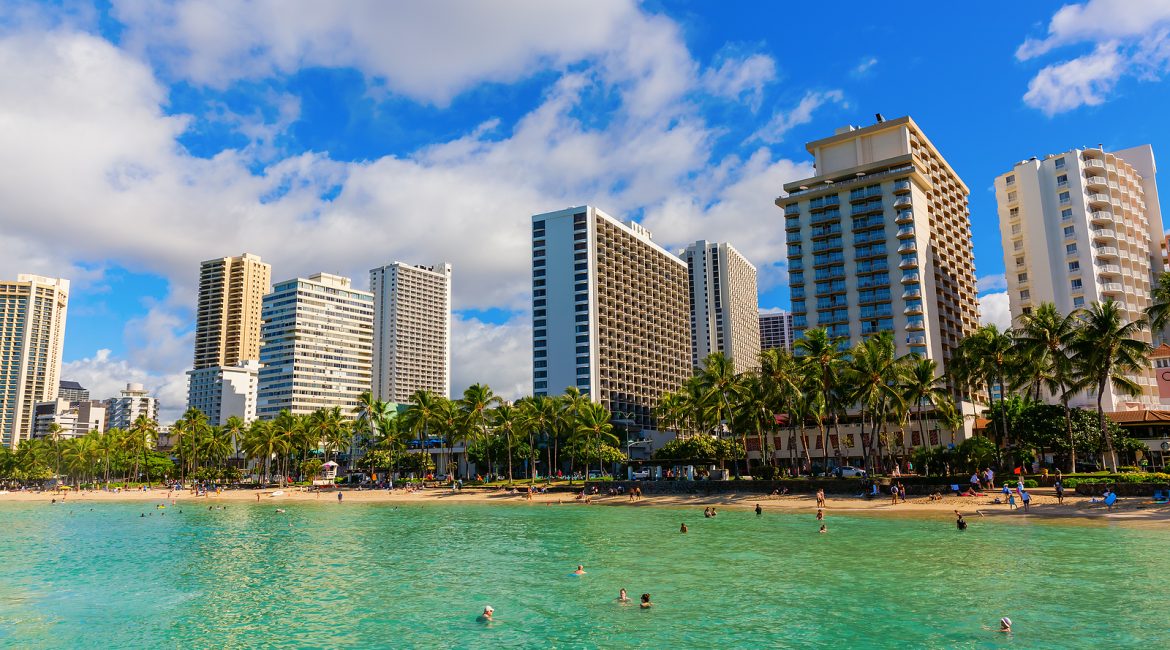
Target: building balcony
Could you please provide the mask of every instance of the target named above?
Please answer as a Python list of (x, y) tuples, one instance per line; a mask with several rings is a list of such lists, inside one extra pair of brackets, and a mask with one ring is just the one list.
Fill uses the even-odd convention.
[(803, 250), (801, 244), (791, 244), (787, 246), (787, 257), (799, 257), (803, 254)]
[(914, 318), (916, 319), (911, 319), (907, 322), (906, 329), (911, 331), (915, 331), (924, 330), (925, 326), (925, 320), (920, 318)]
[(893, 187), (893, 191), (897, 194), (907, 193), (911, 191), (912, 186), (910, 180), (900, 180), (895, 182)]
[(1121, 283), (1115, 282), (1107, 282), (1100, 285), (1101, 291), (1106, 292), (1111, 292), (1118, 293), (1124, 291), (1124, 287)]
[(785, 206), (784, 212), (786, 216), (799, 215), (800, 211), (799, 204), (797, 203), (792, 203)]
[(913, 287), (908, 288), (902, 295), (903, 300), (910, 300), (919, 299), (923, 296), (921, 290), (917, 287)]
[(1105, 164), (1102, 160), (1093, 158), (1086, 158), (1084, 165), (1086, 168), (1097, 169), (1105, 170)]
[(1098, 272), (1104, 274), (1121, 274), (1122, 270), (1120, 266), (1115, 264), (1105, 264), (1098, 266)]
[(800, 219), (791, 217), (786, 219), (786, 230), (790, 231), (799, 230), (801, 226)]
[(908, 196), (900, 196), (896, 198), (893, 204), (895, 208), (910, 208), (912, 205), (912, 199)]
[(1093, 248), (1096, 254), (1099, 258), (1118, 258), (1118, 249), (1110, 246), (1101, 246)]
[(1092, 230), (1092, 238), (1107, 241), (1115, 241), (1117, 238), (1117, 232), (1110, 228), (1098, 227), (1094, 227)]
[(907, 341), (909, 345), (914, 346), (925, 346), (926, 342), (926, 336), (910, 336)]
[(1110, 199), (1108, 194), (1098, 193), (1090, 193), (1087, 197), (1090, 206), (1099, 207), (1104, 207), (1110, 205)]
[(899, 226), (914, 222), (914, 215), (912, 210), (901, 210), (897, 212), (895, 221)]
[(1085, 179), (1086, 185), (1089, 189), (1104, 190), (1108, 188), (1108, 182), (1106, 176), (1086, 175)]
[(918, 261), (916, 257), (902, 259), (899, 264), (899, 268), (904, 270), (909, 269), (918, 268)]
[(914, 240), (910, 239), (902, 242), (896, 250), (900, 253), (905, 253), (916, 252), (917, 248)]
[(915, 233), (915, 230), (913, 226), (904, 226), (899, 228), (896, 234), (897, 238), (902, 239), (907, 239), (913, 237)]
[(1103, 225), (1112, 224), (1114, 220), (1113, 213), (1107, 210), (1095, 210), (1090, 212), (1090, 217), (1094, 225)]
[(920, 282), (920, 274), (917, 272), (907, 272), (909, 273), (904, 273), (901, 279), (901, 284), (916, 284)]

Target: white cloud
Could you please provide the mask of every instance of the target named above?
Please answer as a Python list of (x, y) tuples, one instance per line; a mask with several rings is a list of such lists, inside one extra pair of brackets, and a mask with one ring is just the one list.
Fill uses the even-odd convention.
[(990, 291), (999, 290), (1003, 290), (1007, 288), (1006, 275), (1001, 273), (983, 276), (977, 279), (977, 289), (979, 293)]
[[(527, 308), (530, 214), (588, 202), (619, 216), (639, 210), (664, 244), (684, 244), (700, 237), (730, 240), (761, 269), (761, 287), (784, 281), (784, 247), (780, 213), (771, 202), (784, 182), (812, 174), (811, 166), (775, 158), (764, 148), (747, 157), (712, 158), (715, 131), (697, 114), (688, 96), (707, 92), (674, 22), (640, 13), (615, 28), (620, 37), (590, 64), (563, 73), (538, 104), (504, 133), (495, 119), (454, 140), (432, 144), (411, 154), (346, 164), (314, 151), (281, 158), (270, 145), (299, 113), (295, 96), (273, 96), (276, 118), (220, 112), (213, 118), (236, 125), (253, 143), (209, 158), (195, 158), (177, 142), (196, 118), (165, 113), (168, 91), (147, 64), (100, 38), (66, 29), (11, 31), (0, 37), (0, 140), (0, 196), (0, 278), (22, 272), (84, 276), (95, 291), (107, 263), (168, 278), (171, 294), (125, 327), (126, 353), (121, 359), (101, 352), (67, 365), (66, 376), (115, 393), (126, 381), (139, 381), (159, 391), (167, 418), (181, 412), (191, 351), (189, 324), (199, 260), (251, 251), (271, 262), (274, 281), (324, 270), (346, 274), (362, 287), (369, 268), (394, 260), (454, 263), (455, 308)], [(282, 55), (255, 59), (226, 41), (183, 55), (184, 49), (220, 36), (193, 27), (223, 7), (177, 3), (169, 6), (124, 4), (120, 10), (150, 13), (132, 31), (173, 10), (160, 33), (182, 35), (164, 55), (174, 71), (196, 80), (239, 66), (227, 78), (252, 77), (304, 65), (321, 64), (326, 43), (273, 45)], [(453, 374), (456, 382), (488, 381), (501, 395), (527, 392), (531, 377), (527, 319), (498, 325), (458, 320)], [(506, 66), (455, 74), (438, 63), (434, 85), (393, 78), (398, 89), (439, 102), (477, 79), (492, 78)], [(579, 120), (583, 94), (617, 93), (623, 100), (601, 129)], [(766, 76), (759, 61), (750, 73), (718, 87), (750, 96)], [(246, 7), (241, 21), (220, 23), (226, 39), (243, 25), (255, 28), (262, 1)], [(126, 36), (141, 51), (154, 51), (164, 39), (139, 33)], [(793, 124), (812, 119), (807, 100), (792, 115)], [(840, 91), (829, 91), (815, 101), (840, 101)], [(367, 75), (390, 77), (370, 66)]]
[(718, 66), (710, 68), (703, 73), (701, 80), (702, 85), (713, 95), (735, 100), (745, 97), (745, 101), (754, 111), (758, 109), (762, 101), (764, 87), (776, 79), (776, 69), (775, 62), (771, 57), (761, 54), (755, 54), (742, 58), (724, 56)]
[(993, 324), (1003, 330), (1011, 327), (1011, 316), (1008, 293), (1004, 292), (983, 295), (979, 297), (979, 307), (980, 321), (982, 325)]
[(1042, 68), (1030, 82), (1024, 98), (1025, 103), (1050, 115), (1087, 105), (1097, 105), (1104, 102), (1122, 77), (1130, 75), (1143, 79), (1157, 79), (1166, 72), (1170, 58), (1170, 0), (1089, 0), (1085, 3), (1065, 5), (1054, 14), (1048, 26), (1048, 35), (1041, 39), (1029, 38), (1016, 50), (1018, 60), (1025, 61), (1043, 56), (1061, 47), (1086, 43), (1095, 45), (1092, 52)]
[(865, 58), (853, 69), (852, 74), (857, 77), (861, 77), (866, 75), (879, 61), (876, 57), (870, 56)]
[(462, 318), (456, 315), (452, 324), (452, 398), (458, 398), (467, 387), (475, 383), (488, 384), (496, 394), (506, 399), (514, 400), (532, 393), (532, 331), (530, 317), (518, 316), (500, 325), (487, 324), (473, 318)]
[(777, 111), (767, 123), (752, 135), (749, 141), (758, 140), (770, 144), (778, 143), (783, 140), (788, 131), (797, 126), (811, 122), (814, 111), (828, 103), (843, 103), (844, 97), (842, 90), (831, 90), (827, 91), (809, 91), (792, 110), (785, 112)]
[(99, 349), (90, 357), (64, 363), (62, 369), (62, 379), (76, 381), (89, 390), (92, 399), (104, 399), (118, 396), (128, 383), (140, 383), (160, 400), (160, 423), (168, 424), (181, 416), (186, 400), (186, 375), (182, 372), (160, 373), (150, 373), (124, 359), (112, 357), (109, 349)]

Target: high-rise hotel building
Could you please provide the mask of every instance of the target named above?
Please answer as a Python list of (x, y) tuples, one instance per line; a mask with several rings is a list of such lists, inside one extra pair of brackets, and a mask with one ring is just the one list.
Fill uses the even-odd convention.
[(35, 405), (56, 399), (59, 386), (70, 283), (64, 279), (20, 274), (15, 281), (0, 281), (0, 444), (14, 450), (22, 441), (30, 438), (35, 428)]
[[(188, 373), (188, 408), (195, 408), (204, 413), (213, 427), (222, 424), (232, 415), (255, 419), (257, 372), (256, 364), (260, 358), (262, 303), (270, 285), (271, 267), (255, 255), (245, 253), (239, 256), (220, 258), (203, 262), (200, 270), (199, 298), (196, 321), (194, 366)], [(246, 390), (252, 385), (252, 393), (238, 394), (238, 390)]]
[(793, 317), (791, 313), (782, 310), (775, 313), (760, 313), (758, 318), (760, 333), (760, 344), (761, 350), (779, 349), (791, 352), (793, 344), (793, 331), (792, 327)]
[(864, 128), (844, 127), (833, 136), (806, 144), (819, 175), (784, 185), (787, 195), (775, 201), (785, 212), (794, 333), (798, 339), (807, 328), (822, 327), (853, 344), (881, 331), (893, 332), (897, 354), (915, 353), (937, 361), (941, 372), (961, 339), (978, 326), (977, 298), (967, 198), (968, 188), (910, 117), (881, 120)]
[[(1164, 267), (1162, 249), (1165, 239), (1156, 182), (1156, 171), (1152, 147), (1147, 145), (1115, 151), (1098, 148), (1076, 149), (1020, 162), (995, 181), (1010, 307), (1014, 322), (1041, 303), (1053, 303), (1062, 314), (1110, 299), (1122, 306), (1127, 320), (1138, 320), (1150, 303), (1152, 286)], [(1140, 396), (1124, 395), (1107, 386), (1106, 409), (1123, 410), (1157, 405), (1160, 398), (1152, 369), (1131, 378), (1143, 388)], [(1095, 396), (1084, 393), (1074, 398), (1074, 405), (1095, 405)], [(1147, 331), (1138, 335), (1147, 342), (1152, 342)]]
[(427, 266), (397, 262), (370, 270), (370, 288), (374, 298), (372, 392), (377, 399), (405, 404), (417, 390), (425, 390), (444, 397), (450, 397), (451, 299), (451, 265), (446, 263)]
[(373, 293), (353, 289), (349, 278), (323, 273), (306, 278), (296, 278), (276, 284), (268, 295), (264, 296), (257, 411), (258, 419), (271, 420), (284, 409), (301, 416), (323, 408), (340, 407), (344, 416), (350, 418), (362, 392), (370, 391), (373, 323)]
[(628, 418), (641, 427), (654, 427), (653, 409), (664, 392), (677, 390), (692, 374), (688, 269), (686, 263), (651, 240), (651, 233), (636, 223), (623, 223), (593, 207), (583, 206), (533, 216), (532, 221), (534, 394), (541, 395), (559, 394), (571, 386), (610, 409), (618, 418)]
[(697, 368), (708, 355), (718, 352), (732, 360), (736, 371), (741, 372), (759, 367), (760, 338), (758, 312), (757, 272), (755, 267), (730, 244), (700, 240), (683, 250), (681, 257), (687, 263), (690, 289), (691, 362)]
[(246, 360), (259, 359), (262, 299), (269, 290), (271, 267), (255, 255), (246, 253), (239, 256), (222, 258), (206, 261), (201, 264), (195, 338), (194, 370), (215, 366), (231, 366)]

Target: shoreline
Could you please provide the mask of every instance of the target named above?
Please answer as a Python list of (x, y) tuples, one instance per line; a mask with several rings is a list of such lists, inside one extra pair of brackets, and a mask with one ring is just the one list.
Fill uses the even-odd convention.
[[(993, 502), (995, 495), (980, 497), (944, 496), (942, 500), (931, 501), (928, 497), (914, 497), (893, 506), (888, 499), (826, 498), (826, 517), (835, 513), (900, 518), (953, 518), (956, 509), (971, 521), (981, 518), (1024, 521), (1035, 519), (1108, 524), (1138, 524), (1170, 522), (1170, 505), (1156, 504), (1144, 497), (1120, 497), (1112, 511), (1082, 495), (1066, 496), (1064, 505), (1057, 505), (1055, 496), (1034, 493), (1029, 513)], [(813, 495), (774, 496), (748, 493), (732, 493), (716, 495), (651, 495), (632, 501), (626, 496), (594, 495), (587, 505), (567, 493), (536, 494), (530, 501), (520, 494), (509, 494), (504, 490), (489, 491), (469, 489), (456, 493), (446, 489), (433, 488), (411, 492), (403, 490), (342, 490), (342, 506), (350, 504), (483, 505), (500, 504), (546, 506), (660, 507), (682, 509), (712, 506), (736, 510), (752, 510), (758, 502), (765, 513), (803, 514), (814, 515), (817, 509)], [(37, 492), (27, 491), (0, 493), (0, 503), (68, 503), (144, 503), (185, 505), (238, 504), (271, 505), (301, 503), (337, 503), (337, 491), (309, 492), (293, 488), (274, 496), (275, 489), (226, 490), (218, 495), (196, 496), (187, 491), (173, 492), (163, 489), (115, 493), (102, 491)]]

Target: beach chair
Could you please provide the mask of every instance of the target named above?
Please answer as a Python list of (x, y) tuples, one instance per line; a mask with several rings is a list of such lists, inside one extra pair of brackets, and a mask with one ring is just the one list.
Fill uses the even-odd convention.
[(1110, 511), (1111, 510), (1117, 499), (1116, 493), (1111, 492), (1104, 498), (1104, 503)]
[(1154, 503), (1159, 504), (1163, 504), (1170, 503), (1170, 490), (1157, 490), (1154, 492), (1153, 499)]

